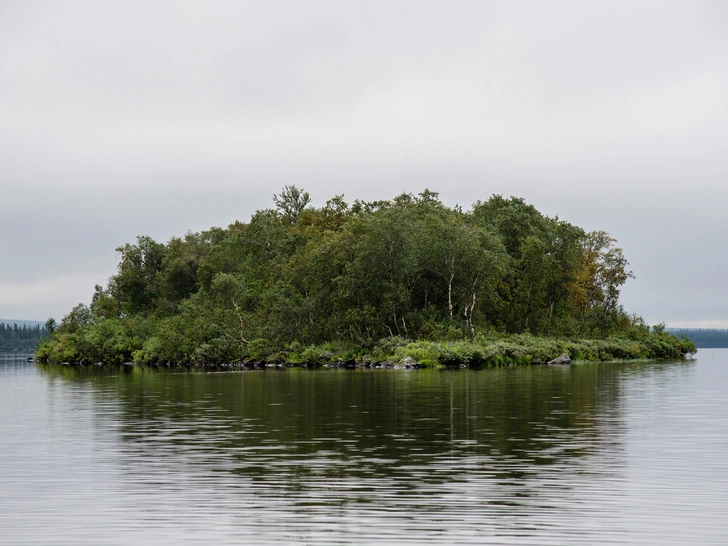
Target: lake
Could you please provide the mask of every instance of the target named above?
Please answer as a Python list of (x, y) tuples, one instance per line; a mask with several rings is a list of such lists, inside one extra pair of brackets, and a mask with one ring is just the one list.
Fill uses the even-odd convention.
[(80, 368), (31, 364), (16, 356), (0, 355), (0, 544), (509, 544), (625, 544), (728, 545), (728, 349), (701, 350), (694, 360), (679, 362), (582, 364), (569, 367), (528, 367), (476, 370), (278, 370), (210, 372), (140, 368)]

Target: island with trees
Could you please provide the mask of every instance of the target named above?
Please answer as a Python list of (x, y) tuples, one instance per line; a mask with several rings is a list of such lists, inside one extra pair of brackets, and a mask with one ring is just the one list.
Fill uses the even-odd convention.
[(577, 360), (682, 358), (697, 351), (693, 342), (670, 334), (660, 325), (652, 330), (640, 317), (626, 313), (619, 303), (620, 288), (633, 275), (617, 242), (603, 231), (588, 232), (561, 219), (548, 217), (522, 199), (495, 195), (465, 210), (443, 204), (436, 193), (426, 190), (416, 195), (406, 193), (389, 200), (348, 203), (338, 195), (319, 208), (312, 206), (309, 194), (291, 185), (274, 196), (274, 208), (257, 211), (248, 221), (173, 238), (164, 245), (145, 235), (117, 249), (120, 255), (118, 270), (105, 287), (97, 285), (90, 304), (78, 304), (58, 323), (48, 320), (49, 335), (37, 347), (36, 358), (43, 362), (169, 365), (268, 365), (283, 364), (351, 366), (395, 365), (404, 361), (422, 366), (542, 364), (564, 353)]

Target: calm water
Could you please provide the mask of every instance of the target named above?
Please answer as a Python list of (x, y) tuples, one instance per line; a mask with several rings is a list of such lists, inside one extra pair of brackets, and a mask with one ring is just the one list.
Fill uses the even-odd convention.
[(570, 368), (542, 367), (473, 371), (301, 370), (212, 373), (176, 373), (139, 369), (79, 369), (35, 365), (0, 356), (0, 544), (485, 544), (728, 544), (728, 350), (702, 350), (694, 362), (582, 365)]

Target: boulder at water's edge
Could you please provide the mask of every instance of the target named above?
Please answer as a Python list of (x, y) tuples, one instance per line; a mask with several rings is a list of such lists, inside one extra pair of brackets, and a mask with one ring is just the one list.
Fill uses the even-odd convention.
[(565, 353), (548, 362), (547, 364), (552, 365), (568, 365), (572, 362), (568, 354)]

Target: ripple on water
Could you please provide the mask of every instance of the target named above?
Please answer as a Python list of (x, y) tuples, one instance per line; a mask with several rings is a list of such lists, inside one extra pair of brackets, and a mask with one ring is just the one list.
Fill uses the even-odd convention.
[(0, 516), (0, 544), (210, 544), (283, 544), (725, 544), (728, 531), (723, 515), (728, 505), (728, 469), (723, 455), (728, 447), (728, 412), (719, 395), (728, 388), (728, 352), (712, 352), (725, 366), (705, 368), (699, 362), (576, 367), (568, 375), (545, 368), (473, 371), (444, 374), (425, 370), (412, 374), (329, 374), (294, 370), (273, 374), (216, 374), (122, 373), (113, 377), (88, 371), (56, 370), (10, 361), (0, 361), (0, 413), (10, 417), (0, 420)]

